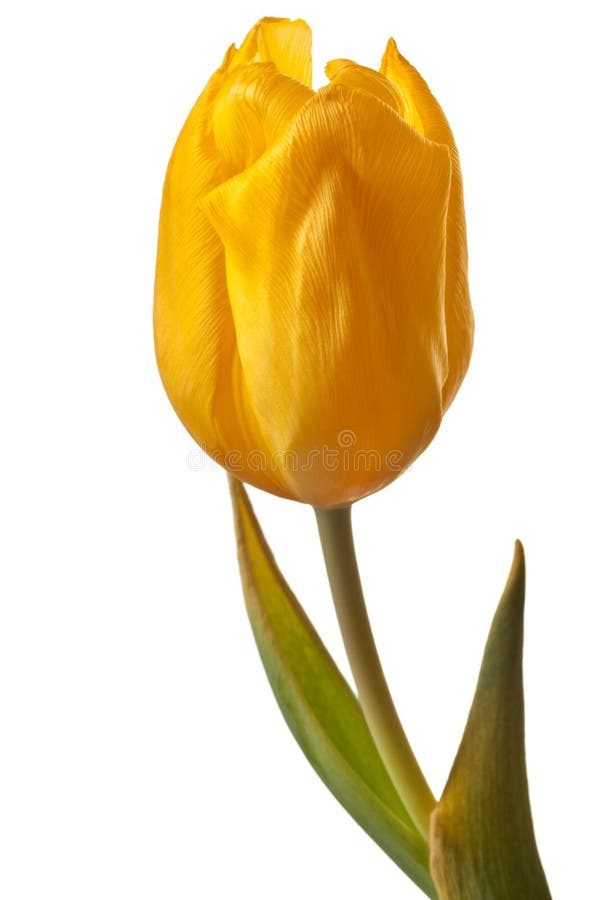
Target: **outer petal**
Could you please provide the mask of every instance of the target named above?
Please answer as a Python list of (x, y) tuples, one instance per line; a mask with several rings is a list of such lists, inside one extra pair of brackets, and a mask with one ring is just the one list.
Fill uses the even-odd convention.
[[(224, 261), (221, 244), (200, 206), (201, 197), (229, 176), (229, 169), (225, 166), (214, 145), (211, 122), (212, 104), (235, 51), (230, 48), (221, 67), (214, 75), (192, 110), (179, 136), (168, 167), (164, 188), (160, 220), (155, 286), (154, 319), (155, 346), (159, 369), (167, 394), (182, 421), (209, 450), (220, 447), (224, 440), (240, 441), (239, 429), (233, 418), (225, 435), (212, 416), (213, 405), (221, 390), (220, 379), (221, 361), (225, 356), (230, 372), (235, 370), (235, 337), (227, 294)], [(207, 423), (198, 435), (191, 426), (196, 419)]]
[(230, 162), (234, 172), (238, 172), (252, 164), (260, 155), (278, 139), (302, 106), (314, 93), (305, 85), (281, 74), (273, 63), (259, 63), (236, 68), (224, 79), (215, 100), (212, 119), (216, 145), (223, 158)]
[[(208, 194), (204, 206), (225, 247), (228, 282), (247, 403), (252, 405), (267, 445), (275, 452), (295, 454), (296, 466), (276, 466), (288, 485), (290, 494), (318, 506), (342, 505), (376, 490), (396, 477), (428, 444), (440, 424), (442, 387), (448, 375), (443, 305), (446, 219), (451, 170), (448, 149), (423, 139), (390, 108), (363, 92), (330, 85), (305, 104), (286, 135), (249, 169)], [(325, 457), (329, 450), (337, 454), (336, 460)]]
[(444, 387), (444, 411), (450, 405), (465, 375), (470, 359), (473, 340), (474, 324), (469, 292), (467, 272), (467, 248), (462, 179), (458, 153), (452, 132), (443, 111), (420, 74), (399, 53), (394, 40), (390, 39), (383, 57), (380, 71), (394, 83), (413, 107), (422, 125), (422, 132), (428, 139), (448, 145), (452, 162), (452, 181), (448, 212), (446, 287), (446, 322), (448, 345), (449, 367), (448, 379)]
[[(306, 46), (310, 55), (310, 31), (305, 24), (277, 20), (267, 22), (268, 48), (261, 36), (265, 24), (256, 25), (239, 50), (232, 47), (193, 108), (179, 136), (170, 161), (165, 182), (160, 221), (155, 285), (154, 326), (156, 354), (160, 373), (168, 396), (183, 423), (193, 436), (212, 456), (236, 473), (238, 460), (263, 443), (259, 427), (252, 414), (252, 407), (242, 403), (244, 388), (227, 288), (223, 246), (207, 218), (200, 202), (207, 193), (239, 170), (215, 142), (214, 123), (215, 102), (234, 69), (240, 72), (249, 52), (261, 61), (278, 47), (277, 40), (284, 41), (286, 33), (293, 34), (287, 67), (299, 74), (306, 73)], [(260, 471), (253, 482), (275, 493), (286, 493), (286, 489), (274, 473)], [(289, 79), (273, 72), (280, 81), (289, 83)], [(296, 90), (310, 91), (297, 84)]]

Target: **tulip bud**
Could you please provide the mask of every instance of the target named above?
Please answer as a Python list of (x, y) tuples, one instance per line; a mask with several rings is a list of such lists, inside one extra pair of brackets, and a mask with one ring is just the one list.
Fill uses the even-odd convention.
[(455, 142), (444, 114), (419, 74), (402, 58), (390, 40), (379, 73), (342, 59), (327, 65), (328, 85), (315, 92), (311, 88), (310, 28), (302, 21), (264, 19), (253, 28), (239, 49), (231, 47), (192, 110), (177, 141), (167, 172), (160, 220), (154, 314), (156, 353), (162, 380), (177, 414), (194, 439), (235, 477), (273, 493), (324, 508), (346, 505), (387, 485), (412, 463), (431, 441), (464, 376), (471, 354), (473, 326), (467, 279), (467, 257), (461, 175)]

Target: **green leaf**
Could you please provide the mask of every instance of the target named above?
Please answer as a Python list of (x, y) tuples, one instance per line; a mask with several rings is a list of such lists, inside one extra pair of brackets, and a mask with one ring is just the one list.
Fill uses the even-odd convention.
[(442, 797), (431, 818), (431, 870), (441, 900), (549, 900), (550, 894), (536, 846), (529, 801), (525, 755), (522, 663), (525, 574), (523, 548), (517, 541), (511, 572), (491, 628), (469, 717), (459, 750)]
[(279, 570), (261, 531), (244, 488), (238, 481), (230, 479), (238, 545), (239, 561), (247, 609), (257, 646), (272, 689), (290, 730), (317, 773), (348, 812), (379, 845), (429, 897), (437, 897), (428, 869), (428, 844), (416, 830), (389, 777), (372, 739), (359, 704)]

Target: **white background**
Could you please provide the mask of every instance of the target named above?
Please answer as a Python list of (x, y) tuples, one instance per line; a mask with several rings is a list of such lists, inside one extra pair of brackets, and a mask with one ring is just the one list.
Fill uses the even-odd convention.
[[(313, 26), (316, 85), (326, 60), (342, 55), (376, 67), (389, 35), (429, 81), (452, 122), (462, 158), (470, 241), (472, 291), (477, 320), (476, 348), (468, 377), (433, 446), (398, 483), (355, 508), (356, 537), (375, 633), (407, 731), (436, 792), (442, 789), (468, 710), (485, 637), (510, 562), (513, 538), (521, 536), (527, 550), (526, 685), (529, 773), (538, 841), (555, 900), (600, 896), (598, 884), (598, 540), (598, 304), (598, 69), (593, 4), (437, 2), (287, 3), (118, 2), (54, 2), (9, 5), (2, 26), (2, 318), (2, 599), (0, 633), (0, 895), (8, 900), (251, 898), (415, 898), (422, 896), (331, 798), (288, 735), (260, 666), (241, 599), (225, 478), (219, 471), (193, 471), (186, 461), (194, 446), (168, 404), (154, 364), (151, 323), (154, 256), (162, 180), (173, 142), (190, 107), (224, 53), (263, 14), (302, 16)], [(284, 571), (345, 670), (310, 509), (253, 492), (257, 509)]]

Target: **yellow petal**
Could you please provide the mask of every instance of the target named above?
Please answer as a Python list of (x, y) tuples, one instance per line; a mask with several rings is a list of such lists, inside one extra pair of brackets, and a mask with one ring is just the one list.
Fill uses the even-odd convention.
[[(266, 55), (259, 22), (239, 49), (230, 46), (222, 63), (193, 108), (178, 139), (170, 161), (164, 187), (160, 221), (155, 286), (154, 321), (155, 345), (159, 370), (168, 395), (182, 422), (199, 444), (235, 474), (242, 458), (247, 460), (249, 450), (265, 446), (251, 406), (244, 401), (244, 386), (228, 295), (223, 247), (200, 204), (206, 193), (232, 176), (237, 170), (232, 154), (227, 154), (222, 120), (217, 129), (222, 145), (217, 145), (214, 124), (216, 102), (235, 69), (243, 82), (243, 64), (250, 53), (262, 59)], [(256, 111), (265, 117), (263, 129), (266, 143), (272, 141), (293, 111), (284, 96), (283, 106), (264, 85), (255, 98)], [(301, 23), (282, 22), (269, 43), (275, 48), (277, 34), (294, 33), (287, 67), (296, 74), (307, 74), (306, 51), (310, 59), (310, 30)], [(285, 485), (261, 458), (255, 462), (256, 476), (247, 480), (274, 493), (289, 495)], [(290, 94), (310, 95), (312, 91), (278, 74), (270, 63), (271, 81), (278, 79), (288, 85)]]
[(233, 69), (223, 81), (214, 103), (213, 120), (215, 143), (220, 153), (231, 164), (233, 172), (238, 172), (252, 164), (262, 153), (276, 141), (302, 106), (312, 95), (311, 88), (279, 73), (273, 63), (259, 63)]
[(455, 147), (454, 138), (444, 113), (424, 80), (415, 68), (408, 63), (401, 55), (394, 40), (389, 39), (381, 64), (380, 72), (393, 83), (404, 96), (407, 103), (412, 105), (421, 122), (422, 133), (429, 139)]
[(462, 179), (458, 153), (452, 132), (443, 111), (422, 77), (399, 53), (394, 40), (390, 39), (383, 57), (380, 72), (390, 80), (403, 95), (421, 124), (420, 129), (427, 139), (448, 145), (452, 163), (452, 181), (448, 211), (446, 281), (446, 319), (449, 365), (448, 379), (444, 387), (444, 410), (450, 405), (462, 381), (468, 366), (472, 349), (474, 326), (467, 276), (468, 262)]
[[(388, 107), (364, 92), (333, 85), (322, 90), (304, 105), (288, 130), (252, 167), (209, 193), (203, 204), (225, 248), (229, 293), (247, 404), (252, 405), (264, 439), (273, 451), (294, 452), (300, 468), (276, 471), (287, 482), (289, 493), (317, 506), (339, 505), (376, 490), (395, 478), (429, 443), (441, 420), (441, 391), (448, 372), (443, 307), (446, 216), (451, 170), (447, 148), (424, 140)], [(337, 451), (337, 464), (326, 458), (327, 450)]]
[(409, 117), (409, 111), (401, 92), (397, 90), (393, 83), (378, 72), (345, 59), (338, 59), (328, 62), (325, 71), (332, 84), (341, 84), (347, 87), (366, 91), (388, 105), (410, 124)]
[(300, 19), (294, 20), (280, 18), (264, 17), (251, 30), (240, 47), (231, 59), (230, 68), (261, 62), (273, 62), (281, 73), (297, 80), (310, 87), (312, 83), (312, 33), (307, 23)]
[[(208, 221), (200, 203), (207, 192), (230, 176), (230, 169), (221, 159), (214, 145), (211, 120), (212, 106), (235, 50), (230, 48), (221, 67), (214, 75), (193, 108), (179, 136), (168, 167), (164, 188), (160, 219), (155, 284), (154, 317), (155, 346), (158, 365), (167, 394), (182, 421), (198, 442), (215, 454), (224, 446), (238, 447), (247, 428), (243, 409), (225, 418), (215, 416), (215, 408), (232, 408), (232, 395), (239, 380), (239, 365), (226, 283), (225, 264), (221, 242)], [(221, 374), (224, 366), (227, 373), (225, 397)]]

